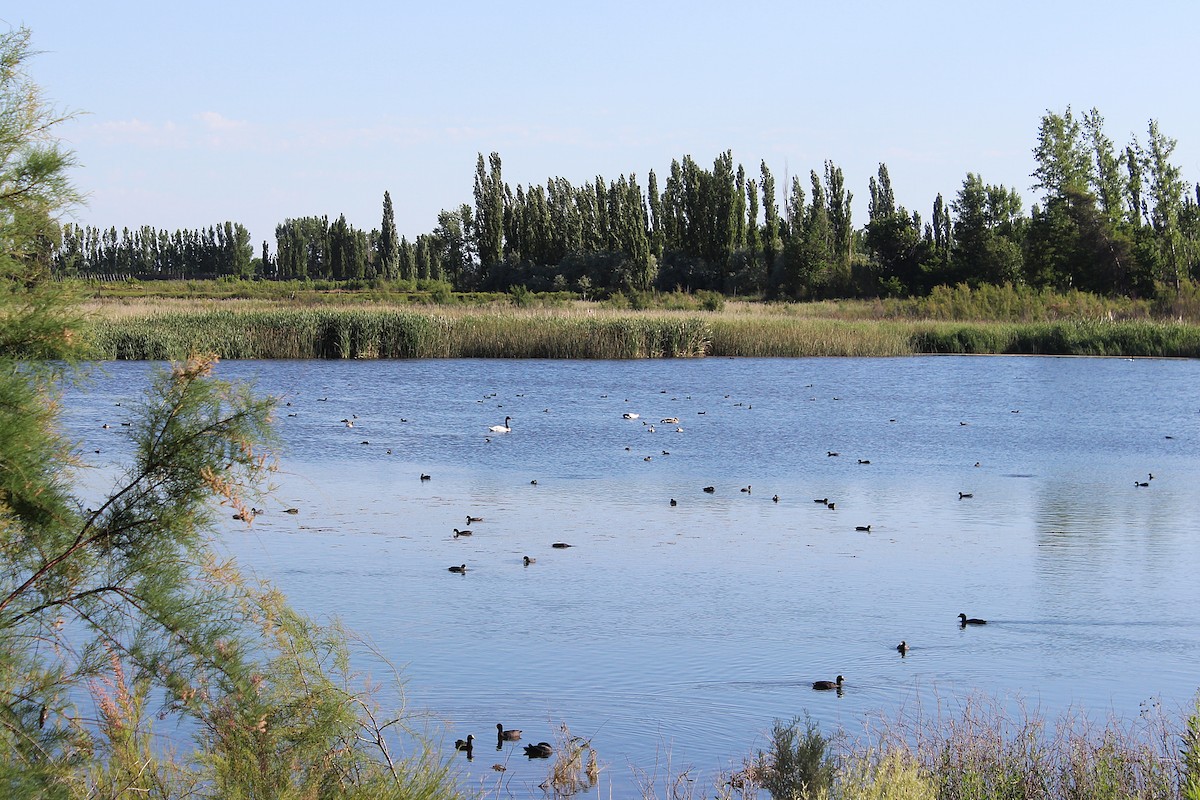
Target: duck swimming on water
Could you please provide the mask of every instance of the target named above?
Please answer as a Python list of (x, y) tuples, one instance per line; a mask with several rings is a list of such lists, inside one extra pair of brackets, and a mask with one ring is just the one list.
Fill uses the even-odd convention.
[(976, 618), (968, 618), (965, 613), (959, 613), (960, 627), (965, 627), (969, 625), (983, 625), (987, 624), (987, 620)]
[(840, 690), (844, 682), (843, 676), (838, 675), (835, 681), (821, 680), (815, 681), (812, 685), (813, 690)]
[(553, 746), (546, 742), (540, 742), (536, 744), (526, 745), (524, 748), (525, 755), (529, 758), (549, 758), (553, 753)]

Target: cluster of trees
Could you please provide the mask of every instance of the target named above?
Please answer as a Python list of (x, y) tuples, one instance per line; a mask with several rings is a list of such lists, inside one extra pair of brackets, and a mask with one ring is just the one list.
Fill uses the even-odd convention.
[(51, 258), (59, 274), (350, 280), (440, 280), (462, 291), (511, 289), (593, 291), (702, 290), (793, 299), (924, 294), (937, 285), (1027, 284), (1034, 287), (1144, 297), (1200, 278), (1200, 184), (1189, 188), (1170, 159), (1176, 144), (1151, 120), (1145, 145), (1135, 137), (1121, 150), (1108, 138), (1097, 109), (1078, 117), (1069, 109), (1042, 117), (1035, 149), (1034, 187), (1043, 197), (1026, 215), (1019, 192), (969, 172), (953, 199), (934, 198), (928, 220), (898, 204), (885, 163), (869, 181), (868, 221), (857, 227), (841, 168), (831, 162), (782, 188), (782, 209), (774, 177), (764, 161), (752, 176), (725, 151), (706, 169), (689, 156), (673, 161), (664, 182), (650, 170), (644, 189), (636, 174), (574, 186), (562, 177), (515, 189), (503, 180), (500, 155), (477, 157), (473, 203), (440, 212), (435, 229), (412, 240), (397, 235), (390, 194), (385, 192), (380, 228), (358, 231), (343, 216), (290, 218), (276, 228), (274, 256), (267, 242), (255, 257), (243, 226), (233, 223), (195, 232), (96, 230), (67, 226)]
[(242, 224), (227, 222), (202, 230), (168, 232), (147, 226), (132, 230), (125, 228), (119, 234), (115, 227), (107, 229), (69, 224), (63, 227), (55, 259), (55, 270), (62, 276), (94, 275), (133, 276), (151, 276), (165, 278), (226, 275), (245, 278), (254, 277), (256, 272), (249, 232)]

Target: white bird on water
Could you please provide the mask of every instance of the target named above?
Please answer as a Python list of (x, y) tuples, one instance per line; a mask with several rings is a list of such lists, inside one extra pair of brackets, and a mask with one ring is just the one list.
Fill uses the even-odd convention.
[(503, 425), (495, 425), (490, 427), (488, 431), (495, 433), (507, 433), (511, 431), (510, 425), (509, 425), (511, 418), (506, 416), (505, 421)]

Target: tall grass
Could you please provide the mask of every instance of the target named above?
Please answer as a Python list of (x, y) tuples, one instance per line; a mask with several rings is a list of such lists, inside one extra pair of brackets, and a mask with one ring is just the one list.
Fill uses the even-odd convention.
[(906, 767), (892, 779), (875, 772), (874, 781), (911, 780), (911, 766), (917, 765), (916, 777), (936, 787), (936, 796), (945, 800), (991, 800), (995, 798), (1028, 798), (1038, 800), (1170, 799), (1183, 797), (1189, 779), (1184, 738), (1158, 706), (1149, 703), (1135, 720), (1110, 719), (1102, 724), (1081, 713), (1068, 712), (1054, 721), (1022, 708), (1014, 710), (994, 700), (970, 697), (958, 710), (943, 710), (931, 717), (905, 716), (889, 721), (868, 736), (867, 742), (851, 748), (835, 782), (834, 798), (845, 796), (835, 788), (846, 783), (846, 763), (884, 764), (889, 758)]
[(910, 345), (914, 353), (1071, 355), (1175, 357), (1200, 358), (1200, 327), (1174, 322), (1139, 321), (1068, 320), (1054, 323), (915, 323), (912, 329)]
[(315, 307), (248, 301), (179, 303), (163, 302), (91, 306), (89, 334), (98, 359), (180, 359), (196, 352), (213, 352), (225, 358), (285, 359), (470, 358), (635, 359), (715, 356), (744, 357), (897, 356), (920, 354), (1037, 354), (1117, 356), (1200, 357), (1200, 325), (1148, 320), (1069, 319), (1051, 322), (965, 322), (896, 319), (862, 320), (800, 316), (790, 307), (730, 305), (723, 311), (637, 311), (594, 307), (433, 306)]
[[(861, 741), (852, 741), (844, 732), (827, 738), (807, 717), (773, 725), (768, 752), (759, 752), (732, 786), (765, 789), (774, 800), (978, 800), (1193, 800), (1200, 785), (1200, 706), (1180, 730), (1156, 704), (1147, 704), (1135, 720), (1110, 719), (1101, 725), (1083, 714), (1069, 712), (1054, 720), (986, 698), (974, 696), (955, 709), (940, 707), (934, 716), (904, 715), (869, 728)], [(729, 785), (713, 792), (718, 797), (731, 795)]]
[(322, 358), (456, 358), (460, 357), (620, 359), (703, 356), (708, 348), (708, 329), (702, 320), (681, 316), (655, 316), (604, 314), (567, 314), (533, 310), (474, 311), (306, 308), (260, 309), (241, 310), (187, 310), (96, 316), (89, 331), (98, 357), (108, 359), (177, 359), (194, 352), (214, 352), (225, 358), (287, 359)]
[(866, 356), (891, 356), (910, 355), (914, 353), (908, 327), (906, 323), (851, 321), (828, 319), (797, 319), (780, 316), (752, 314), (733, 316), (714, 316), (711, 320), (711, 346), (707, 354), (717, 356), (775, 357)]

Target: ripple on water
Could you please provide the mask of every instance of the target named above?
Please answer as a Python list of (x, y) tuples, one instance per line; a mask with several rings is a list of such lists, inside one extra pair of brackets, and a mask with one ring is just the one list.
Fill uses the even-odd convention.
[[(861, 731), (866, 718), (954, 706), (977, 691), (1053, 714), (1078, 705), (1131, 718), (1150, 697), (1181, 708), (1194, 696), (1200, 631), (1189, 610), (1200, 605), (1200, 538), (1192, 535), (1200, 456), (1161, 437), (1196, 426), (1179, 399), (1194, 396), (1200, 362), (918, 358), (599, 362), (222, 362), (222, 375), (256, 377), (260, 390), (286, 392), (298, 417), (281, 420), (284, 451), (277, 498), (300, 515), (266, 514), (251, 526), (222, 526), (225, 546), (249, 568), (281, 586), (299, 607), (317, 615), (336, 615), (374, 647), (355, 654), (379, 681), (401, 666), (407, 706), (431, 709), (450, 741), (471, 731), (481, 742), (468, 773), (476, 783), (495, 780), (490, 764), (503, 760), (512, 795), (532, 796), (547, 767), (486, 746), (497, 721), (526, 730), (525, 741), (553, 740), (561, 722), (595, 742), (615, 797), (639, 796), (631, 768), (650, 770), (670, 759), (707, 775), (765, 744), (772, 721), (809, 713), (824, 727)], [(145, 365), (115, 364), (89, 396), (68, 398), (67, 416), (85, 451), (120, 447), (94, 424), (116, 401), (139, 393)], [(620, 418), (631, 408), (650, 421), (678, 416), (681, 435)], [(844, 692), (813, 692), (811, 681), (845, 675)], [(511, 415), (514, 432), (486, 443), (486, 428)], [(467, 514), (485, 517), (469, 539), (452, 539)], [(959, 612), (990, 619), (986, 627), (960, 629)], [(467, 575), (448, 575), (447, 566), (466, 562)], [(913, 648), (905, 658), (893, 649), (902, 638)], [(353, 431), (337, 421), (357, 413)]]

